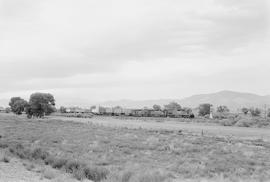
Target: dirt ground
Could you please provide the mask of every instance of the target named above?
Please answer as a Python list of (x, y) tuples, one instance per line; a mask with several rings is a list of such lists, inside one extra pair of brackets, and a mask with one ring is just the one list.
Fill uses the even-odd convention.
[(143, 120), (139, 118), (135, 120), (133, 119), (129, 119), (123, 120), (111, 117), (104, 117), (82, 118), (71, 118), (55, 116), (49, 118), (55, 119), (59, 119), (69, 121), (73, 121), (85, 123), (89, 123), (100, 124), (105, 126), (116, 127), (138, 128), (151, 129), (157, 129), (178, 130), (182, 130), (190, 132), (198, 133), (202, 133), (206, 135), (230, 136), (245, 139), (261, 139), (265, 140), (270, 141), (270, 128), (249, 128), (245, 127), (227, 126), (222, 126), (213, 124), (205, 123), (192, 123), (171, 121), (159, 122), (157, 117), (156, 121), (152, 120)]

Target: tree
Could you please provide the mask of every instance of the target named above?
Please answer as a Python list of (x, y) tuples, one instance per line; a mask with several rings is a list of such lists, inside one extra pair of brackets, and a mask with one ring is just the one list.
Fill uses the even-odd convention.
[(165, 110), (171, 111), (176, 110), (181, 110), (182, 108), (179, 104), (175, 102), (172, 102), (167, 105), (164, 105)]
[(267, 116), (270, 117), (270, 109), (268, 109), (268, 111)]
[(227, 106), (221, 105), (223, 106), (218, 106), (217, 108), (217, 112), (222, 113), (228, 113), (230, 111)]
[(211, 108), (212, 105), (207, 103), (203, 104), (202, 103), (199, 107), (199, 114), (200, 116), (204, 116), (210, 114)]
[(19, 97), (14, 97), (10, 99), (9, 105), (10, 107), (12, 112), (18, 115), (22, 114), (22, 113), (25, 109), (28, 103), (23, 99)]
[(63, 106), (61, 106), (59, 110), (60, 110), (60, 113), (66, 113), (67, 112), (65, 107)]
[(242, 111), (245, 115), (248, 114), (249, 110), (249, 109), (244, 107), (244, 108), (241, 109)]
[(250, 112), (252, 116), (260, 116), (261, 112), (262, 111), (258, 108), (250, 108)]
[(153, 105), (153, 109), (156, 111), (161, 111), (161, 106), (159, 105), (155, 105), (157, 104)]
[(182, 110), (186, 112), (188, 114), (192, 114), (192, 109), (187, 107), (184, 107)]
[(46, 93), (35, 93), (30, 96), (29, 104), (26, 108), (26, 112), (29, 118), (30, 118), (33, 116), (40, 118), (44, 116), (44, 115), (48, 115), (55, 111), (55, 100), (52, 94)]

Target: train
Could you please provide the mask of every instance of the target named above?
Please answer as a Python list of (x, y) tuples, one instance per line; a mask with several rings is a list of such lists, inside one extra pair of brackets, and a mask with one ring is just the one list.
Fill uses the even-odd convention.
[(95, 115), (114, 116), (124, 116), (143, 117), (162, 117), (181, 118), (193, 118), (195, 117), (193, 113), (191, 111), (179, 110), (165, 110), (143, 109), (128, 109), (117, 107), (116, 108), (106, 107), (96, 106), (98, 107), (93, 108), (91, 112)]

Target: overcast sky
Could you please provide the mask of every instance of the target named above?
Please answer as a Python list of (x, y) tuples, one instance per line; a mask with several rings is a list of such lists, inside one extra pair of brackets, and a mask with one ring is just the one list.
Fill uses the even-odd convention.
[(127, 99), (150, 99), (173, 98), (180, 99), (194, 94), (215, 92), (222, 90), (230, 90), (256, 93), (263, 95), (270, 94), (270, 46), (269, 15), (270, 7), (266, 0), (121, 0), (8, 0), (0, 0), (0, 99), (21, 96), (27, 99), (32, 92), (40, 91), (53, 93), (59, 105), (74, 103), (85, 105), (108, 100)]

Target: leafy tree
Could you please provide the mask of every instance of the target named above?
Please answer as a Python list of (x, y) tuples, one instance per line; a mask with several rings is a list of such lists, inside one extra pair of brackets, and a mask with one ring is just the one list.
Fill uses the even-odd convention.
[(156, 111), (161, 111), (161, 106), (159, 105), (155, 105), (157, 104), (153, 105), (153, 109)]
[(199, 114), (200, 116), (204, 116), (210, 114), (211, 108), (212, 105), (208, 103), (204, 103), (206, 104), (201, 104), (199, 107)]
[(26, 108), (26, 112), (29, 118), (30, 118), (33, 116), (40, 118), (44, 116), (44, 115), (48, 115), (55, 111), (55, 100), (52, 94), (46, 93), (35, 93), (30, 96), (29, 104)]
[(61, 106), (59, 110), (60, 110), (61, 113), (66, 113), (67, 112), (65, 107), (63, 106)]
[(268, 109), (268, 111), (267, 116), (270, 117), (270, 109)]
[(227, 106), (221, 105), (223, 106), (218, 106), (217, 108), (217, 112), (222, 113), (228, 113), (230, 111)]
[(174, 110), (180, 110), (183, 108), (176, 102), (172, 102), (167, 105), (164, 105), (165, 110), (173, 111)]
[(244, 107), (244, 108), (241, 109), (242, 111), (245, 115), (248, 114), (249, 110), (249, 109)]
[(261, 112), (262, 111), (258, 108), (250, 108), (250, 112), (252, 116), (260, 116)]
[(192, 114), (192, 109), (187, 107), (184, 107), (182, 110), (186, 112), (188, 114)]
[(23, 114), (21, 113), (25, 110), (25, 106), (26, 107), (28, 103), (23, 99), (19, 97), (14, 97), (10, 100), (9, 104), (12, 112), (18, 115)]

